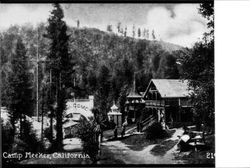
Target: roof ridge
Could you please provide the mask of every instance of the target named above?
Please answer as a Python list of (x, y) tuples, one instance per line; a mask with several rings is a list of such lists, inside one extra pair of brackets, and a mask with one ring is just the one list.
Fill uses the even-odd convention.
[[(189, 92), (187, 82), (189, 80), (185, 79), (151, 79), (151, 81), (148, 86), (149, 88), (149, 86), (152, 81), (158, 91), (162, 97), (185, 97), (189, 95)], [(148, 90), (148, 88), (146, 89)]]

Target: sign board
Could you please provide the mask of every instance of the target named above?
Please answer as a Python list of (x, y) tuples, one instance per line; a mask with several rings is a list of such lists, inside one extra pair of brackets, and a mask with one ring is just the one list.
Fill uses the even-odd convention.
[(73, 113), (81, 114), (87, 118), (89, 117), (93, 117), (94, 115), (93, 116), (92, 110), (94, 106), (93, 100), (94, 102), (93, 96), (89, 96), (89, 99), (82, 99), (68, 100), (66, 104), (67, 106), (66, 111), (66, 115), (71, 114), (69, 113), (75, 114)]

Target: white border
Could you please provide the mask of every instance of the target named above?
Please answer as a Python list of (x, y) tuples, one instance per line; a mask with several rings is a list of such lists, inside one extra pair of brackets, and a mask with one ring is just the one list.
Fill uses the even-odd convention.
[(250, 1), (215, 1), (215, 73), (216, 101), (216, 167), (250, 167), (250, 89)]

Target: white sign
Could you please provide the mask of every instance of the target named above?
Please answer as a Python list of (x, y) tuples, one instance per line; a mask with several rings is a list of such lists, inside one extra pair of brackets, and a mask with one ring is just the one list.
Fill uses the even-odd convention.
[(66, 103), (67, 107), (66, 114), (67, 115), (71, 113), (76, 113), (81, 114), (86, 117), (92, 117), (94, 116), (92, 112), (93, 106), (94, 108), (93, 99), (77, 99), (74, 101), (70, 101), (70, 100)]

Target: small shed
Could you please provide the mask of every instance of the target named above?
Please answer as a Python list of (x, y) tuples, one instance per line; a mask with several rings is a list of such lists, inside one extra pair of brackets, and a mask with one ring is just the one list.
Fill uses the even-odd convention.
[(122, 124), (122, 114), (119, 110), (117, 106), (115, 104), (115, 102), (111, 108), (111, 110), (108, 114), (109, 121), (113, 121), (117, 126), (121, 126)]

